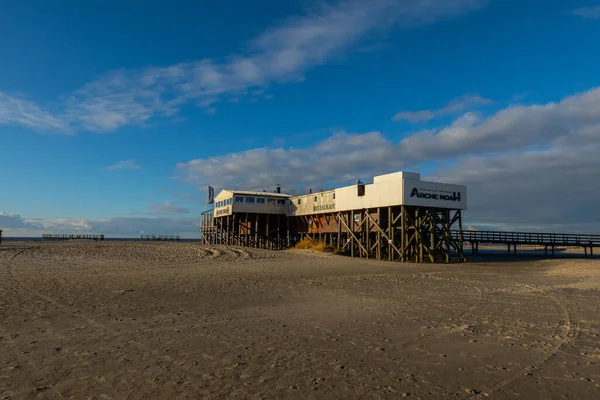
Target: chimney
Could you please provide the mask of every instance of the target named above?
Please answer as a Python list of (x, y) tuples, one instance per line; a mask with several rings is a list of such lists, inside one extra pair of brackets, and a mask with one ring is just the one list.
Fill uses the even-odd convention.
[(276, 193), (281, 193), (281, 187), (278, 183), (276, 186)]

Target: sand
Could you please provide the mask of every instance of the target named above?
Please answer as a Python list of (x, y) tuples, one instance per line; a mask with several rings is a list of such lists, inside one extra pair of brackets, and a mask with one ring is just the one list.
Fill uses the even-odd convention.
[(400, 264), (292, 250), (278, 252), (188, 243), (94, 243), (4, 244), (0, 253), (0, 399), (61, 398), (128, 399), (215, 398), (266, 399), (413, 398), (584, 399), (600, 398), (600, 260), (515, 260), (446, 265)]

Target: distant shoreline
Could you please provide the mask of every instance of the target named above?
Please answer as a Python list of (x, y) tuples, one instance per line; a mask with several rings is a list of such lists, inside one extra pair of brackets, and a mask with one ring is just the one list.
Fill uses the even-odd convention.
[[(41, 237), (3, 237), (2, 240), (5, 241), (14, 241), (35, 242), (39, 242), (43, 241)], [(135, 238), (136, 237), (128, 238), (109, 238), (105, 237), (103, 241), (143, 241), (139, 237)], [(197, 238), (185, 239), (183, 238), (179, 240), (182, 242), (199, 242), (201, 238)], [(86, 240), (84, 239), (77, 239), (80, 240)]]

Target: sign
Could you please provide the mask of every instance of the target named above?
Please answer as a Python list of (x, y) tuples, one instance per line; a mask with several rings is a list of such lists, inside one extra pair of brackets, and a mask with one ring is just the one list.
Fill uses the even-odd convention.
[(228, 215), (230, 212), (230, 208), (228, 207), (224, 207), (226, 208), (217, 209), (215, 213), (215, 216)]
[(413, 206), (432, 207), (459, 210), (465, 210), (467, 207), (467, 188), (463, 185), (450, 184), (415, 180), (403, 180), (403, 204)]
[(335, 203), (330, 203), (332, 204), (325, 204), (321, 205), (313, 206), (313, 212), (325, 211), (330, 210), (335, 210)]
[(419, 192), (419, 191), (416, 187), (412, 189), (410, 197), (414, 197), (426, 199), (442, 200), (451, 201), (461, 201), (461, 192), (452, 192), (452, 194), (446, 193), (431, 193), (431, 191), (423, 191)]

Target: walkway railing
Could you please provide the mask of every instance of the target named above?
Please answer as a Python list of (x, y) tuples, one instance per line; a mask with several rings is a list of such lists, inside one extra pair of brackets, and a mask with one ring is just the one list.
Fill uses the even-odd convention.
[[(500, 244), (520, 244), (558, 246), (600, 247), (600, 235), (582, 234), (535, 233), (525, 232), (509, 232), (487, 231), (463, 231), (463, 240), (466, 242), (485, 243)], [(459, 239), (459, 231), (452, 231), (453, 237)]]
[(99, 240), (104, 241), (104, 235), (102, 234), (95, 235), (77, 234), (42, 234), (42, 240), (65, 240), (84, 239)]
[(141, 240), (144, 241), (175, 241), (179, 242), (180, 240), (180, 236), (168, 236), (163, 235), (159, 236), (149, 235), (141, 235)]

